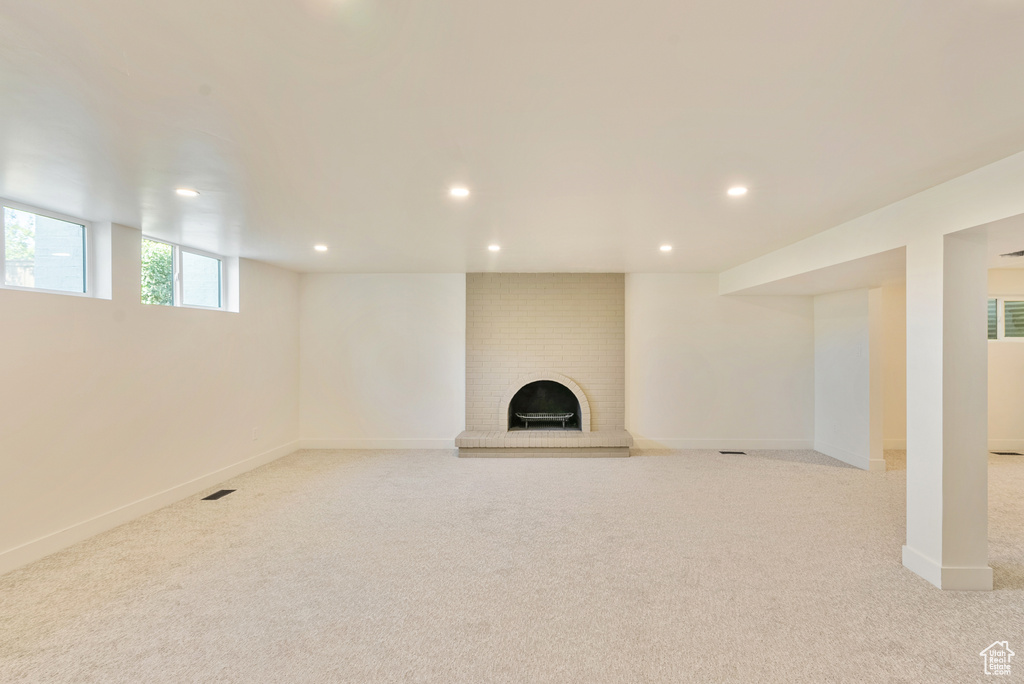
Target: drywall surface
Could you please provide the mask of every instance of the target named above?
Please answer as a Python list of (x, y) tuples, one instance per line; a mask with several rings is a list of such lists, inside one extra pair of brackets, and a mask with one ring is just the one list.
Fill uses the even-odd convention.
[(313, 448), (454, 448), (454, 437), (464, 429), (465, 385), (465, 327), (466, 295), (464, 274), (303, 274), (301, 281), (301, 433), (304, 447)]
[(298, 447), (298, 274), (263, 264), (240, 259), (241, 313), (143, 305), (140, 301), (140, 232), (116, 225), (112, 227), (112, 300), (0, 289), (0, 378), (0, 562), (0, 571), (8, 570), (181, 498)]
[(870, 319), (869, 290), (862, 289), (814, 296), (815, 364), (815, 450), (856, 466), (868, 469), (870, 457), (870, 378)]
[(691, 448), (811, 448), (814, 434), (814, 320), (812, 298), (781, 296), (737, 297), (719, 295), (716, 274), (626, 274), (627, 427), (640, 447)]
[[(988, 432), (989, 448), (996, 450), (1024, 451), (1024, 386), (1018, 380), (1024, 376), (1024, 340), (988, 341)], [(905, 286), (884, 287), (885, 313), (885, 410), (884, 433), (886, 448), (903, 449), (906, 444), (906, 295)], [(1024, 297), (1024, 269), (990, 269), (988, 279), (989, 297)]]
[[(1024, 375), (1024, 338), (990, 341), (988, 345), (988, 436), (990, 448), (996, 450), (1024, 451), (1024, 383), (1020, 382)], [(1024, 298), (1024, 269), (991, 269), (989, 273), (989, 297)]]
[(883, 322), (882, 341), (884, 397), (883, 440), (885, 449), (906, 449), (906, 443), (906, 291), (905, 282), (882, 287)]

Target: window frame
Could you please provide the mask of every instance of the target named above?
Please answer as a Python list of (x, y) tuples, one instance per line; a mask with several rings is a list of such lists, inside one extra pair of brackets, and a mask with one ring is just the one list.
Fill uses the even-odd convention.
[[(195, 248), (182, 245), (158, 238), (143, 234), (142, 239), (167, 245), (172, 248), (172, 263), (173, 267), (172, 288), (173, 301), (171, 305), (147, 304), (143, 305), (165, 308), (186, 308), (216, 311), (228, 311), (227, 302), (227, 290), (225, 273), (226, 263), (226, 258), (220, 255)], [(182, 253), (184, 252), (217, 260), (219, 265), (219, 299), (220, 305), (215, 307), (190, 304), (185, 304), (183, 295), (184, 289)]]
[[(143, 234), (140, 243), (140, 257), (142, 252), (142, 241), (146, 240), (166, 245), (172, 249), (172, 302), (170, 305), (154, 304), (149, 304), (145, 302), (141, 302), (141, 280), (140, 281), (140, 303), (147, 306), (151, 306), (171, 308), (180, 306), (180, 296), (178, 284), (178, 263), (177, 256), (179, 247), (175, 244), (165, 240), (148, 236)], [(140, 279), (141, 279), (142, 265), (140, 259)]]
[[(93, 231), (91, 222), (57, 212), (46, 210), (19, 202), (0, 198), (0, 208), (8, 208), (80, 226), (83, 230), (83, 292), (14, 285), (9, 285), (6, 281), (6, 234), (0, 235), (0, 289), (25, 292), (35, 292), (80, 297), (96, 298), (95, 263), (95, 251), (93, 247)], [(0, 223), (5, 222), (4, 218), (0, 216)]]
[[(218, 255), (194, 248), (179, 245), (177, 251), (177, 260), (176, 269), (178, 292), (182, 307), (213, 310), (224, 310), (226, 297), (224, 271), (224, 258)], [(218, 297), (219, 305), (214, 307), (184, 303), (184, 281), (183, 256), (184, 252), (202, 257), (211, 258), (218, 262)]]
[(1007, 337), (1005, 334), (1005, 303), (1007, 300), (1024, 302), (1024, 295), (988, 295), (987, 300), (996, 299), (997, 329), (997, 338), (991, 339), (987, 338), (987, 342), (1001, 342), (1024, 343), (1024, 336), (1017, 336)]

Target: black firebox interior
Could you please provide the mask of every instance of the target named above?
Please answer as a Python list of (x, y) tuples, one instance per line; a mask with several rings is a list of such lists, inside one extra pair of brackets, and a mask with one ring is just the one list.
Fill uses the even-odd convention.
[[(581, 430), (580, 413), (580, 405), (572, 391), (564, 385), (554, 381), (543, 380), (530, 383), (521, 388), (512, 399), (509, 406), (508, 430), (563, 430)], [(562, 427), (562, 418), (555, 417), (569, 413), (573, 415), (565, 420), (565, 428)], [(525, 420), (516, 414), (535, 416)], [(539, 413), (548, 417), (538, 417)]]

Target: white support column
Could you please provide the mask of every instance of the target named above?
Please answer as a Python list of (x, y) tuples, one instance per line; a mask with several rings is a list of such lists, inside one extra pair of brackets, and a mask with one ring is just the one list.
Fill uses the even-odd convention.
[(907, 245), (907, 541), (903, 549), (903, 565), (942, 589), (991, 590), (992, 572), (987, 559), (987, 354), (986, 331), (987, 260), (985, 236), (959, 234), (922, 238)]

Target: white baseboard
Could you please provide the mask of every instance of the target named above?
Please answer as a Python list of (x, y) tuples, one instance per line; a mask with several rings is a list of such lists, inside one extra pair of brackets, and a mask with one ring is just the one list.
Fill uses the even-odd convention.
[(880, 464), (871, 462), (869, 455), (865, 454), (861, 455), (836, 446), (821, 442), (816, 442), (814, 446), (814, 450), (858, 468), (865, 470), (880, 470), (884, 471), (885, 466), (883, 459)]
[(813, 444), (812, 440), (790, 439), (724, 439), (649, 438), (637, 437), (634, 433), (634, 448), (639, 449), (742, 450), (794, 450), (813, 449)]
[(300, 449), (344, 450), (349, 449), (381, 449), (392, 450), (415, 449), (456, 449), (454, 436), (450, 439), (411, 439), (377, 438), (339, 439), (300, 439)]
[(198, 493), (217, 484), (294, 452), (299, 449), (299, 441), (294, 441), (152, 495), (143, 498), (69, 527), (0, 553), (0, 575), (61, 550), (79, 542)]
[(946, 590), (957, 590), (990, 591), (993, 587), (993, 576), (992, 569), (986, 566), (974, 567), (959, 567), (943, 566), (912, 548), (904, 545), (902, 556), (904, 566), (939, 588)]
[[(727, 439), (643, 438), (634, 436), (633, 448), (640, 449), (743, 450), (754, 450), (759, 449), (774, 450), (813, 449), (813, 440), (791, 439)], [(456, 449), (455, 439), (406, 439), (384, 438), (330, 439), (304, 439), (300, 440), (300, 449), (344, 450), (349, 449), (384, 449), (391, 450), (414, 449)]]
[[(992, 439), (988, 440), (988, 451), (1018, 451), (1024, 453), (1024, 439)], [(906, 450), (906, 439), (884, 439), (882, 447), (886, 450)]]
[(938, 563), (905, 544), (902, 548), (902, 561), (904, 566), (916, 574), (920, 576), (937, 587), (941, 588), (941, 568)]

